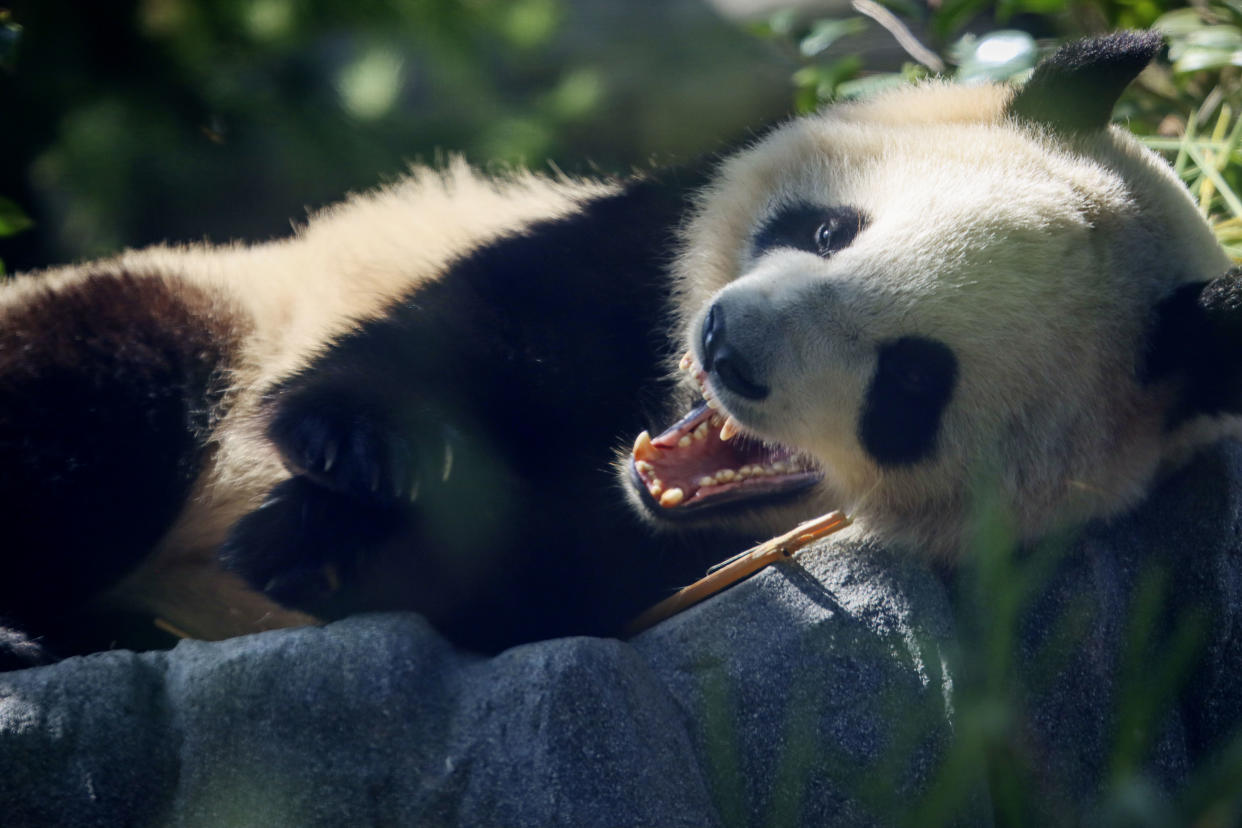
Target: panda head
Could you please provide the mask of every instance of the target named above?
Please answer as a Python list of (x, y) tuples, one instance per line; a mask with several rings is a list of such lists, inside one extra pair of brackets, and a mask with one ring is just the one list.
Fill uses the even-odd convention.
[(1122, 33), (1066, 46), (1041, 64), (1023, 88), (926, 84), (792, 121), (723, 163), (689, 224), (675, 272), (687, 355), (682, 362), (690, 414), (655, 439), (640, 435), (626, 469), (632, 498), (661, 525), (731, 520), (760, 532), (831, 509), (845, 509), (872, 532), (945, 556), (955, 550), (982, 493), (1005, 506), (1023, 537), (1129, 506), (1145, 491), (1158, 467), (1194, 439), (1212, 437), (1237, 409), (1241, 291), (1214, 236), (1167, 165), (1107, 120), (1118, 96), (1161, 47), (1157, 34)]

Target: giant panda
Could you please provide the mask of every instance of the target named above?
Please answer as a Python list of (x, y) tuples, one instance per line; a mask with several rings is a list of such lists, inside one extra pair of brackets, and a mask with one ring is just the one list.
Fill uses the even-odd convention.
[[(1025, 86), (922, 84), (782, 124), (723, 160), (619, 180), (588, 181), (523, 173), (483, 178), (458, 161), (326, 210), (287, 240), (252, 246), (157, 248), (15, 279), (0, 292), (0, 519), (5, 545), (0, 592), (5, 667), (143, 640), (153, 624), (182, 635), (216, 638), (369, 610), (416, 609), (459, 646), (489, 652), (520, 642), (567, 634), (616, 635), (632, 615), (727, 555), (828, 509), (847, 509), (858, 531), (929, 560), (954, 561), (982, 492), (1005, 513), (1022, 541), (1134, 506), (1158, 474), (1200, 444), (1237, 429), (1242, 285), (1187, 193), (1165, 164), (1108, 120), (1117, 97), (1161, 47), (1154, 33), (1120, 33), (1064, 46), (1039, 65)], [(100, 628), (100, 617), (141, 622)]]

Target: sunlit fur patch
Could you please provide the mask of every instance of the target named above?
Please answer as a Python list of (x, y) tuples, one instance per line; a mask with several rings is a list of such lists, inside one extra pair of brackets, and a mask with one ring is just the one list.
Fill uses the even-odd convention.
[[(1068, 139), (1005, 116), (1011, 89), (922, 84), (788, 123), (724, 162), (685, 229), (674, 271), (682, 342), (694, 346), (707, 308), (728, 292), (731, 301), (746, 291), (763, 331), (750, 334), (771, 398), (733, 403), (759, 431), (814, 458), (825, 474), (804, 499), (810, 509), (854, 508), (860, 525), (942, 557), (955, 554), (979, 480), (1010, 511), (1023, 537), (1038, 537), (1055, 524), (1115, 513), (1145, 493), (1172, 441), (1162, 431), (1162, 390), (1140, 386), (1135, 370), (1154, 305), (1180, 284), (1217, 278), (1230, 264), (1169, 166), (1117, 126)], [(951, 397), (903, 451), (888, 453), (872, 429), (866, 446), (859, 426), (882, 346), (907, 337), (943, 342), (958, 362)], [(755, 240), (773, 217), (800, 204), (831, 211), (847, 206), (868, 216), (869, 224), (848, 247), (827, 258), (786, 247), (756, 249)]]

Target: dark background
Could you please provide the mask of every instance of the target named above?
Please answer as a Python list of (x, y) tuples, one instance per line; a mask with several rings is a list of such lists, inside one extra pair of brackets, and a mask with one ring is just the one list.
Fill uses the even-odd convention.
[(163, 241), (262, 239), (289, 232), (290, 222), (344, 194), (398, 176), (411, 161), (434, 162), (446, 152), (461, 152), (478, 165), (515, 163), (573, 173), (615, 173), (697, 155), (791, 111), (790, 62), (774, 47), (691, 0), (636, 2), (545, 0), (309, 0), (127, 0), (103, 2), (26, 1), (10, 4), (0, 88), (0, 191), (34, 221), (33, 227), (0, 241), (0, 257), (11, 272)]
[[(0, 0), (0, 267), (10, 273), (160, 242), (261, 240), (285, 234), (310, 211), (399, 175), (412, 162), (435, 163), (447, 153), (461, 153), (478, 166), (515, 164), (579, 174), (619, 174), (714, 152), (787, 115), (842, 95), (865, 94), (867, 82), (910, 79), (930, 73), (900, 48), (891, 33), (844, 0), (109, 0)], [(945, 61), (943, 71), (964, 81), (980, 75), (968, 49), (974, 37), (998, 29), (1023, 29), (1047, 48), (1060, 38), (1124, 27), (1167, 25), (1183, 66), (1156, 85), (1144, 119), (1133, 105), (1125, 114), (1137, 128), (1155, 130), (1170, 112), (1172, 131), (1185, 128), (1185, 111), (1199, 106), (1201, 124), (1237, 97), (1242, 37), (1242, 4), (1188, 8), (1169, 0), (883, 0), (886, 8)]]

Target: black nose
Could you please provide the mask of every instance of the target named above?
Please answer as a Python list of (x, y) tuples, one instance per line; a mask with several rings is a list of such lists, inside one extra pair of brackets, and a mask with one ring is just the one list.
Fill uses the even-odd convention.
[(712, 374), (729, 390), (747, 399), (760, 400), (768, 396), (770, 389), (756, 380), (754, 371), (746, 360), (726, 339), (724, 310), (719, 303), (714, 303), (709, 311), (702, 328), (702, 350), (704, 370)]

